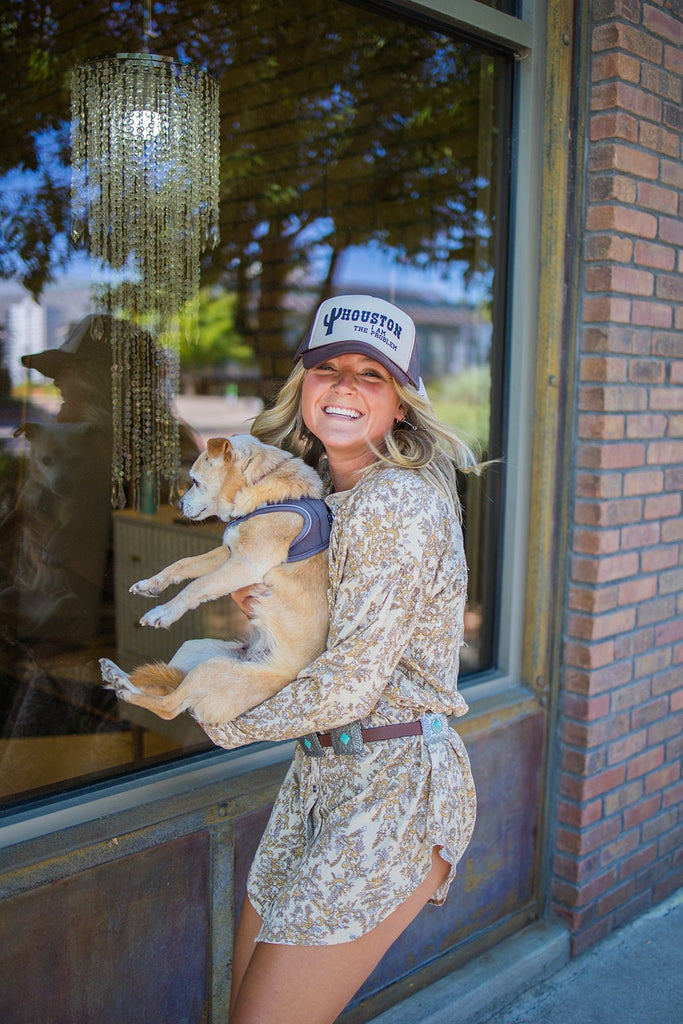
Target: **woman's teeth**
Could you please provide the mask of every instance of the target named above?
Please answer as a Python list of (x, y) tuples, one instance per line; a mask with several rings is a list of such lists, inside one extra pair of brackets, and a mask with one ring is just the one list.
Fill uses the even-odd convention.
[(328, 406), (323, 409), (326, 414), (341, 415), (351, 419), (359, 419), (361, 414), (355, 410), (332, 406)]

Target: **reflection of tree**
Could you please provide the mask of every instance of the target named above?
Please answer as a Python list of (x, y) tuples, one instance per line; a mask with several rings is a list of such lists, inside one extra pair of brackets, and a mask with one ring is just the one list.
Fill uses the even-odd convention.
[[(489, 269), (490, 194), (491, 167), (479, 165), (482, 131), (491, 149), (496, 64), (469, 44), (336, 2), (320, 0), (264, 0), (260, 3), (208, 4), (200, 0), (164, 3), (152, 47), (160, 52), (176, 52), (208, 67), (221, 81), (222, 151), (221, 244), (204, 270), (208, 278), (228, 284), (237, 296), (235, 320), (239, 333), (252, 344), (266, 377), (287, 372), (290, 356), (285, 340), (285, 293), (293, 271), (306, 266), (313, 248), (322, 246), (329, 268), (323, 290), (331, 285), (336, 257), (348, 246), (374, 241), (396, 250), (401, 260), (421, 265), (463, 262), (470, 272)], [(68, 113), (68, 70), (77, 60), (116, 50), (139, 50), (141, 5), (136, 3), (11, 0), (2, 6), (0, 42), (5, 88), (0, 116), (6, 146), (0, 156), (0, 170), (37, 166), (34, 131), (62, 128)], [(60, 249), (53, 239), (67, 227), (68, 199), (66, 183), (56, 184), (44, 160), (35, 205), (16, 210), (10, 233), (0, 242), (0, 270), (8, 265), (6, 251), (10, 248), (26, 262), (26, 283), (36, 292), (48, 278)]]

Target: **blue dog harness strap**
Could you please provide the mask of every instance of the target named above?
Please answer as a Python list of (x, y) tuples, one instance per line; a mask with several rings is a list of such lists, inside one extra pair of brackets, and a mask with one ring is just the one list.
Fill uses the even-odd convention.
[(304, 524), (290, 546), (287, 559), (288, 563), (304, 560), (328, 548), (333, 516), (331, 511), (322, 499), (304, 498), (290, 501), (267, 504), (243, 516), (230, 520), (228, 526), (235, 525), (255, 516), (277, 511), (291, 511), (300, 514), (304, 520)]

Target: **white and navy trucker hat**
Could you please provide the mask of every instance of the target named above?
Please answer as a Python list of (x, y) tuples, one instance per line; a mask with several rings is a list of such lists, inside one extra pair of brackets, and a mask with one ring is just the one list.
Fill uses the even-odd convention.
[(420, 382), (415, 325), (410, 316), (387, 300), (367, 295), (341, 295), (323, 301), (319, 307), (310, 333), (295, 353), (295, 361), (300, 358), (308, 370), (328, 358), (348, 352), (365, 354), (383, 364), (401, 385), (410, 384), (417, 388)]

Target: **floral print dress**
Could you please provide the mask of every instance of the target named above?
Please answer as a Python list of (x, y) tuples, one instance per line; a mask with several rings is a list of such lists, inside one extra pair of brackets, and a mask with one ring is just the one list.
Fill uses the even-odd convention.
[[(200, 723), (213, 742), (228, 749), (255, 741), (287, 739), (329, 730), (359, 719), (364, 727), (416, 721), (428, 712), (462, 716), (469, 710), (456, 685), (468, 578), (461, 530), (450, 505), (433, 486), (414, 471), (384, 467), (367, 474), (349, 491), (327, 497), (335, 516), (330, 545), (330, 629), (326, 651), (281, 692), (228, 724)], [(322, 945), (350, 941), (368, 932), (405, 901), (429, 874), (434, 845), (452, 868), (431, 902), (441, 905), (472, 833), (476, 811), (475, 791), (467, 753), (459, 734), (449, 727), (440, 743), (427, 744), (421, 735), (369, 742), (361, 755), (341, 755), (326, 747), (324, 757), (310, 757), (298, 745), (249, 874), (248, 897), (264, 922), (258, 940), (272, 943)]]

